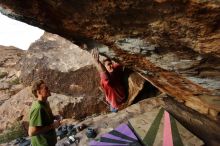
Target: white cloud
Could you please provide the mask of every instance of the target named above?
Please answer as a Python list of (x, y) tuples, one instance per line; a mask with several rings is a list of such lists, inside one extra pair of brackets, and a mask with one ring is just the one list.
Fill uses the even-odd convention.
[(38, 39), (43, 35), (44, 32), (45, 31), (33, 26), (31, 26), (22, 22), (11, 19), (5, 16), (0, 13), (0, 45), (7, 46), (14, 46), (24, 50), (27, 50), (31, 43)]

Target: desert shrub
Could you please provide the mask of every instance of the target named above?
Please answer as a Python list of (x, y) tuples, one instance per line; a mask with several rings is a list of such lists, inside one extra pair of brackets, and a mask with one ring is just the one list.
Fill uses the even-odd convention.
[(3, 78), (9, 74), (6, 72), (1, 72), (0, 70), (0, 79)]
[(0, 134), (0, 144), (3, 143), (9, 142), (17, 138), (18, 138), (26, 136), (26, 132), (25, 132), (24, 128), (20, 122), (17, 122), (13, 124), (11, 128), (6, 129), (3, 133)]
[(11, 83), (11, 84), (15, 85), (20, 84), (20, 82), (19, 78), (16, 78), (10, 81)]

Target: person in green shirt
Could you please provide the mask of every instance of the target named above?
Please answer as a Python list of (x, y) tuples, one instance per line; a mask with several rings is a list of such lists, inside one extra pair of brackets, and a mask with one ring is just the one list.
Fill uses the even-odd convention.
[(34, 146), (55, 146), (57, 142), (56, 134), (55, 129), (59, 127), (61, 123), (61, 119), (56, 118), (59, 117), (53, 115), (47, 99), (50, 95), (50, 91), (46, 85), (43, 80), (38, 80), (33, 83), (32, 88), (32, 92), (37, 99), (37, 101), (33, 101), (31, 109), (29, 115), (29, 126), (28, 133), (30, 137), (31, 135), (31, 145)]

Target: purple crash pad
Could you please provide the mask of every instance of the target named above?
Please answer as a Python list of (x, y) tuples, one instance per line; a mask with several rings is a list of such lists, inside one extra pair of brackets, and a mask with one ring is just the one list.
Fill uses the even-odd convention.
[(109, 145), (115, 146), (113, 145), (122, 146), (127, 146), (133, 144), (135, 144), (137, 146), (141, 146), (137, 138), (133, 132), (128, 126), (127, 124), (122, 124), (118, 126), (118, 127), (111, 131), (107, 133), (102, 135), (101, 137), (96, 140), (92, 140), (89, 144), (91, 146), (111, 146)]

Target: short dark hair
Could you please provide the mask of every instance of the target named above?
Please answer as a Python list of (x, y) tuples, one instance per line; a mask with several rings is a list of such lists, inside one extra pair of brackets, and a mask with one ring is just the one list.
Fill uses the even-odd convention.
[(106, 61), (112, 62), (110, 58), (106, 57), (108, 58), (105, 58), (102, 62), (104, 65)]
[(41, 80), (37, 80), (32, 83), (32, 93), (36, 98), (37, 96), (37, 92), (40, 88), (41, 85), (45, 83), (44, 81), (40, 79)]

